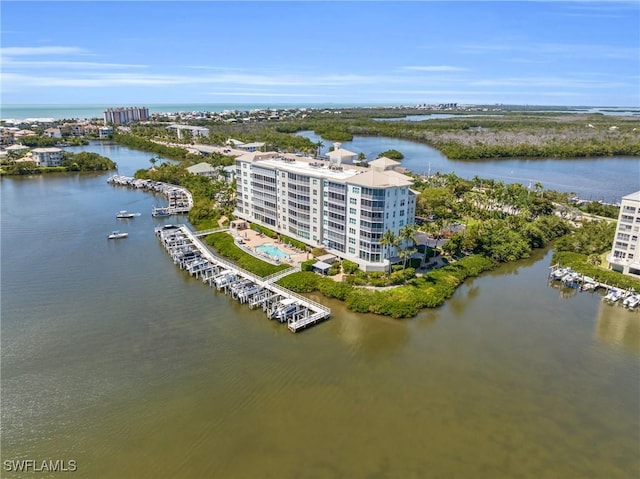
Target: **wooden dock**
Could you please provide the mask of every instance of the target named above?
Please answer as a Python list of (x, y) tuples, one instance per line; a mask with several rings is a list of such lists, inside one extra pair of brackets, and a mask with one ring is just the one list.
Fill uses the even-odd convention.
[(288, 330), (295, 332), (328, 318), (332, 312), (329, 308), (276, 284), (279, 279), (300, 270), (299, 264), (263, 278), (256, 275), (213, 253), (199, 238), (204, 232), (193, 232), (185, 225), (166, 225), (155, 229), (155, 233), (171, 256), (175, 264), (212, 287), (229, 294), (235, 299), (252, 308), (261, 307), (270, 319), (274, 319), (287, 324)]

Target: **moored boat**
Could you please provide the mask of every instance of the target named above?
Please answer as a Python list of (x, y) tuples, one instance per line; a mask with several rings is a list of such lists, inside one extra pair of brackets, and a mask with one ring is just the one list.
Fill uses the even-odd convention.
[(108, 235), (108, 239), (119, 239), (128, 237), (128, 233), (124, 232), (121, 232), (117, 230), (113, 230), (111, 234)]
[(623, 302), (623, 306), (628, 308), (631, 309), (635, 309), (639, 304), (640, 306), (640, 294), (638, 293), (632, 293), (634, 294), (630, 294), (627, 298), (625, 298)]
[(135, 213), (131, 213), (125, 210), (121, 210), (116, 214), (116, 218), (123, 219), (127, 219), (132, 218), (137, 215)]

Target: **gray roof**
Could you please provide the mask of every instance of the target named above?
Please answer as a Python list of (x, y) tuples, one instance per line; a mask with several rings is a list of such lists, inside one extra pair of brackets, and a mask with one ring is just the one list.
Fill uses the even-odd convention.
[(195, 165), (188, 167), (187, 170), (188, 171), (193, 174), (204, 173), (214, 172), (218, 170), (217, 169), (208, 163), (204, 162), (202, 162)]
[(313, 268), (318, 269), (323, 271), (331, 268), (331, 265), (320, 261), (317, 261), (313, 266)]
[(640, 201), (640, 191), (636, 192), (623, 196), (622, 199), (627, 200), (636, 201)]

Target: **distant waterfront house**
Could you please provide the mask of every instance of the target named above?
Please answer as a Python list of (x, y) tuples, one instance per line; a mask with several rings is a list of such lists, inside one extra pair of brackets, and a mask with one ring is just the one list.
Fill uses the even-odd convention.
[(108, 138), (112, 133), (113, 135), (113, 128), (110, 126), (103, 126), (98, 128), (98, 130), (99, 138), (103, 139)]
[(236, 172), (236, 166), (234, 165), (228, 165), (230, 166), (225, 166), (220, 172), (220, 179), (221, 179), (227, 183), (231, 184), (235, 178)]
[(249, 143), (237, 144), (236, 147), (238, 149), (247, 152), (251, 152), (260, 151), (264, 148), (265, 144), (264, 142), (251, 142), (253, 143)]
[(62, 138), (62, 133), (60, 129), (58, 128), (47, 128), (44, 132), (44, 136), (46, 136), (52, 138)]
[(21, 129), (21, 130), (14, 131), (13, 136), (14, 140), (16, 140), (24, 136), (31, 136), (36, 135), (36, 132), (32, 130), (25, 129)]
[(210, 164), (205, 162), (202, 162), (195, 165), (186, 168), (189, 173), (201, 176), (210, 177), (218, 177), (218, 169), (214, 167)]
[(183, 139), (183, 132), (188, 130), (191, 134), (192, 138), (201, 137), (209, 137), (209, 129), (204, 127), (195, 126), (187, 125), (174, 124), (167, 127), (168, 130), (175, 130), (179, 139)]
[(32, 150), (32, 158), (34, 162), (41, 166), (45, 166), (49, 167), (60, 166), (62, 161), (63, 155), (63, 150), (59, 148), (55, 148), (36, 148)]
[(611, 252), (607, 257), (610, 269), (640, 278), (640, 191), (633, 193), (622, 197), (619, 215)]
[(21, 154), (26, 151), (30, 148), (26, 146), (21, 144), (15, 144), (5, 148), (5, 149), (8, 153)]

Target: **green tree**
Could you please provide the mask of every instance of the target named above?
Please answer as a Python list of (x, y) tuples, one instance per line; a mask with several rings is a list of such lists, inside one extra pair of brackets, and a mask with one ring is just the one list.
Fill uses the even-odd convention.
[(386, 252), (385, 256), (389, 263), (389, 276), (391, 273), (391, 261), (390, 261), (392, 249), (398, 245), (398, 238), (391, 230), (387, 230), (383, 235), (379, 243), (385, 248), (384, 251)]

